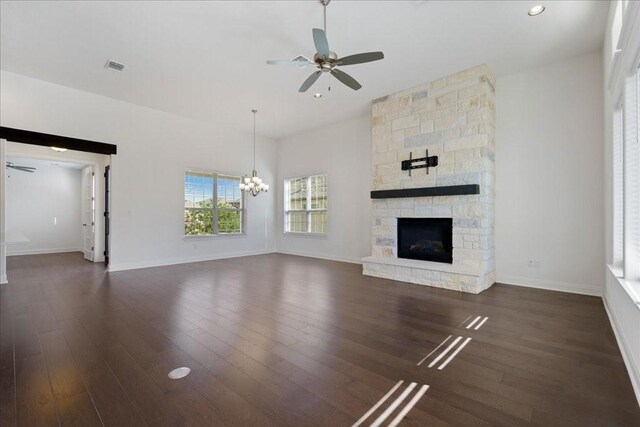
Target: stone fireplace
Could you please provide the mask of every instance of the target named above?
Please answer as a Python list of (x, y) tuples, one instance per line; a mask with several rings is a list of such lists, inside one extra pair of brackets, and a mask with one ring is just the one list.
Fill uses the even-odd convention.
[[(372, 276), (474, 293), (478, 293), (490, 287), (495, 281), (494, 232), (494, 192), (495, 170), (494, 163), (495, 141), (494, 133), (495, 113), (494, 92), (495, 79), (487, 66), (480, 65), (408, 90), (374, 100), (372, 108), (373, 179), (372, 226), (372, 255), (363, 259), (363, 274)], [(401, 162), (408, 159), (425, 157), (428, 149), (428, 156), (438, 156), (437, 166), (409, 171), (401, 171)]]

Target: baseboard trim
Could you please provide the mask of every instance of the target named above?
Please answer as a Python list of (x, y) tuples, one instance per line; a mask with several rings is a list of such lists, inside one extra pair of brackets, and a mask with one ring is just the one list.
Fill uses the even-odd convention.
[(609, 307), (607, 300), (603, 297), (603, 301), (605, 309), (610, 321), (618, 346), (619, 347), (625, 364), (639, 405), (640, 407), (640, 375), (630, 355), (629, 348), (620, 329), (619, 329), (617, 321), (613, 312)]
[(250, 256), (267, 254), (276, 252), (275, 249), (264, 249), (260, 250), (236, 252), (221, 254), (213, 254), (196, 257), (186, 258), (146, 261), (126, 263), (111, 263), (108, 270), (111, 272), (123, 271), (147, 268), (172, 265), (183, 264), (216, 260)]
[(7, 257), (12, 256), (35, 255), (47, 254), (62, 253), (78, 252), (82, 252), (82, 248), (53, 248), (51, 249), (32, 249), (18, 250), (12, 251), (7, 253)]
[(298, 256), (314, 258), (327, 260), (357, 264), (362, 264), (361, 258), (357, 257), (346, 257), (336, 256), (321, 254), (317, 254), (304, 252), (283, 250), (278, 250), (275, 252), (282, 254)]
[(496, 282), (510, 285), (527, 287), (564, 292), (602, 297), (602, 289), (588, 285), (567, 282), (543, 280), (544, 279), (534, 279), (525, 277), (511, 276), (497, 276)]
[(4, 284), (8, 283), (8, 278), (6, 274), (5, 274), (1, 276), (0, 277), (0, 284)]

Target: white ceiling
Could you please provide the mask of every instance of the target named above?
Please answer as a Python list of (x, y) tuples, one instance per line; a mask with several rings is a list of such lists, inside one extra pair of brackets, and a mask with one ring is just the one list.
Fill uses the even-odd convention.
[[(527, 12), (537, 1), (333, 1), (328, 8), (328, 37), (331, 48), (341, 56), (366, 51), (381, 50), (386, 54), (383, 61), (342, 68), (364, 85), (357, 93), (334, 81), (330, 93), (317, 100), (311, 94), (320, 89), (326, 92), (327, 81), (325, 76), (305, 95), (296, 91), (313, 69), (265, 65), (265, 59), (288, 59), (300, 54), (311, 58), (314, 52), (310, 28), (322, 26), (322, 8), (315, 0), (299, 1), (142, 2), (132, 1), (103, 2), (1, 1), (1, 69), (208, 122), (250, 130), (252, 126), (251, 108), (258, 108), (258, 134), (279, 138), (368, 113), (371, 100), (480, 63), (487, 63), (498, 77), (602, 48), (608, 5), (606, 1), (544, 1), (547, 10), (537, 18), (528, 17)], [(127, 65), (122, 73), (102, 68), (109, 58)]]

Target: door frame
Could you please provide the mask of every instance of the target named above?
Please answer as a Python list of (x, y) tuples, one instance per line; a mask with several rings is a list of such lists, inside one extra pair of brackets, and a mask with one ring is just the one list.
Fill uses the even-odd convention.
[[(85, 259), (92, 262), (96, 259), (96, 236), (98, 227), (97, 216), (98, 196), (97, 191), (97, 181), (95, 165), (86, 165), (82, 167), (81, 186), (81, 206), (82, 240), (82, 250)], [(90, 189), (90, 202), (91, 218), (90, 225), (88, 220), (85, 216), (90, 207), (86, 205), (89, 195), (84, 192), (87, 187)], [(89, 256), (87, 256), (87, 248), (85, 239), (90, 235), (91, 244), (91, 248)], [(86, 227), (91, 226), (91, 232), (86, 234)], [(91, 180), (90, 185), (85, 185), (87, 179)], [(90, 178), (87, 176), (91, 173)]]

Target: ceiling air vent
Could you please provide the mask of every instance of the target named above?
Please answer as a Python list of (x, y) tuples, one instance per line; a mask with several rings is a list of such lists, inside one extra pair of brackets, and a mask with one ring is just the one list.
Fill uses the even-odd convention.
[(105, 65), (105, 68), (112, 69), (118, 71), (122, 71), (125, 67), (125, 65), (111, 60), (108, 60)]

